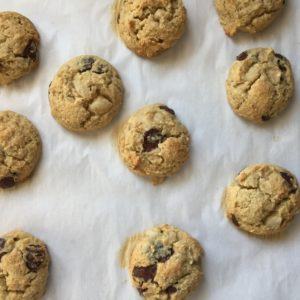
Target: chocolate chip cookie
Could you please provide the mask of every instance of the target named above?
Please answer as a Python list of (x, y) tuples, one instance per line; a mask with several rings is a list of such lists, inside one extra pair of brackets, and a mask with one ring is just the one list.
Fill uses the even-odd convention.
[(98, 129), (108, 125), (120, 110), (123, 100), (123, 85), (118, 73), (108, 62), (96, 56), (88, 55), (83, 55), (72, 59), (63, 65), (59, 70), (49, 87), (49, 98), (52, 115), (62, 126), (72, 131), (88, 131)]
[(27, 118), (12, 111), (2, 111), (0, 114), (0, 189), (10, 188), (23, 181), (30, 176), (38, 162), (41, 154), (41, 140), (38, 131), (34, 126)]
[(187, 160), (189, 156), (190, 141), (190, 137), (187, 129), (178, 119), (172, 109), (163, 104), (156, 104), (146, 106), (134, 113), (122, 127), (119, 133), (118, 140), (118, 146), (120, 155), (124, 162), (130, 170), (140, 175), (150, 177), (154, 184), (160, 183), (167, 177), (173, 174), (179, 170)]
[(262, 123), (267, 121), (278, 115), (287, 107), (294, 92), (294, 81), (291, 66), (288, 60), (280, 54), (276, 53), (270, 48), (255, 48), (241, 53), (230, 69), (226, 85), (228, 101), (234, 112), (238, 115), (250, 121), (257, 123)]
[(29, 19), (15, 12), (0, 12), (0, 85), (6, 85), (32, 71), (37, 66), (39, 61), (38, 52), (40, 40), (38, 31)]
[(20, 231), (14, 231), (4, 235), (0, 239), (0, 299), (5, 300), (40, 300), (42, 297), (45, 291), (48, 274), (48, 269), (50, 260), (46, 245), (40, 240), (27, 233)]
[(226, 34), (230, 36), (233, 36), (239, 31), (247, 32), (253, 34), (258, 32), (264, 29), (278, 16), (285, 6), (286, 0), (215, 0), (216, 9), (219, 15), (221, 25), (222, 25)]
[(267, 164), (258, 164), (249, 166), (239, 173), (231, 185), (227, 188), (224, 199), (224, 204), (228, 218), (232, 221), (235, 226), (252, 234), (260, 236), (269, 236), (283, 231), (293, 219), (296, 214), (300, 212), (300, 192), (297, 180), (290, 172), (278, 166)]
[(186, 299), (187, 295), (198, 286), (203, 276), (201, 265), (201, 260), (203, 255), (203, 251), (199, 243), (188, 234), (173, 226), (169, 225), (162, 225), (150, 229), (142, 233), (136, 235), (128, 239), (121, 252), (121, 263), (122, 267), (127, 268), (133, 285), (145, 299), (174, 300)]
[(141, 56), (150, 58), (159, 54), (173, 46), (180, 38), (184, 31), (187, 17), (185, 8), (183, 4), (182, 0), (158, 0), (154, 1), (144, 0), (116, 0), (115, 9), (115, 23), (117, 31), (127, 47), (137, 54)]

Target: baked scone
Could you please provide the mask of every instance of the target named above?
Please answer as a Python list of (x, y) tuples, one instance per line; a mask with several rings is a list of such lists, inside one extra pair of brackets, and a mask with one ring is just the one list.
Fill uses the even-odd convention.
[(63, 65), (55, 76), (49, 87), (49, 99), (52, 115), (61, 125), (70, 130), (80, 132), (93, 130), (101, 128), (109, 124), (119, 111), (123, 101), (123, 85), (118, 73), (108, 62), (96, 56), (88, 55), (83, 55), (74, 58)]
[(170, 48), (179, 40), (183, 33), (185, 28), (187, 16), (186, 15), (186, 10), (183, 4), (182, 0), (116, 0), (115, 9), (115, 26), (119, 34), (126, 46), (138, 55), (150, 58), (157, 55)]
[(145, 299), (152, 300), (183, 300), (198, 286), (203, 276), (201, 265), (201, 261), (203, 256), (203, 251), (199, 243), (187, 233), (171, 225), (161, 225), (129, 238), (123, 247), (121, 253), (121, 263), (122, 267), (127, 268), (131, 279), (132, 284)]
[(146, 106), (134, 113), (120, 129), (118, 139), (118, 146), (120, 155), (124, 162), (130, 170), (140, 175), (150, 177), (155, 185), (161, 182), (167, 177), (173, 174), (179, 170), (187, 160), (189, 156), (190, 142), (190, 137), (187, 129), (178, 119), (172, 109), (163, 104), (155, 104)]
[(282, 232), (293, 219), (296, 214), (300, 212), (300, 192), (297, 180), (290, 172), (278, 166), (267, 164), (259, 164), (249, 166), (239, 173), (231, 185), (227, 188), (224, 199), (224, 204), (227, 216), (237, 227), (252, 234), (260, 236), (270, 236)]
[(41, 153), (41, 140), (38, 132), (34, 125), (25, 117), (14, 112), (10, 111), (2, 111), (0, 114), (0, 189), (10, 188), (23, 181), (29, 177), (38, 163)]
[(0, 300), (40, 300), (45, 292), (48, 275), (49, 262), (50, 260), (46, 245), (42, 241), (23, 231), (14, 231), (4, 235), (0, 239)]
[(266, 28), (280, 13), (285, 6), (287, 0), (215, 0), (216, 7), (220, 20), (221, 25), (222, 25), (226, 34), (230, 36), (234, 36), (238, 31), (247, 32), (253, 34), (258, 32)]
[(227, 96), (229, 103), (235, 113), (241, 117), (256, 123), (262, 123), (267, 121), (280, 114), (288, 105), (294, 93), (294, 81), (291, 66), (288, 60), (280, 54), (276, 53), (270, 48), (254, 48), (246, 51), (237, 56), (237, 59), (231, 67), (226, 84)]
[(40, 41), (39, 34), (37, 30), (30, 20), (23, 16), (15, 12), (0, 12), (0, 85), (6, 85), (30, 72), (38, 65), (39, 59), (38, 53)]

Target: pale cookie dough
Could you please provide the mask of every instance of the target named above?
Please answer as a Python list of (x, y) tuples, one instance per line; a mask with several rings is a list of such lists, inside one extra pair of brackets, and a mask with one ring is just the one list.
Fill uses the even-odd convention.
[(12, 111), (2, 111), (0, 114), (0, 189), (3, 189), (12, 187), (18, 183), (23, 181), (30, 176), (36, 166), (41, 154), (41, 140), (37, 130), (34, 126), (27, 118)]
[(239, 55), (230, 70), (226, 84), (227, 94), (228, 101), (234, 112), (241, 117), (253, 122), (258, 123), (266, 122), (281, 113), (288, 105), (294, 92), (294, 81), (291, 66), (288, 60), (283, 56), (275, 52), (270, 48), (256, 48), (244, 52)]
[(115, 26), (120, 36), (128, 48), (141, 56), (150, 58), (159, 54), (173, 46), (180, 38), (184, 31), (187, 17), (186, 14), (186, 10), (183, 4), (182, 0), (116, 0), (115, 9)]
[(63, 65), (59, 70), (49, 87), (49, 98), (52, 115), (62, 126), (72, 131), (88, 131), (98, 129), (108, 125), (120, 110), (123, 100), (123, 85), (118, 73), (108, 62), (96, 56), (84, 55), (72, 59)]
[(0, 12), (0, 85), (6, 85), (30, 72), (37, 66), (39, 61), (38, 52), (40, 41), (39, 34), (34, 26), (29, 19), (15, 12)]
[(285, 6), (285, 0), (215, 0), (216, 9), (219, 15), (221, 25), (222, 25), (226, 34), (230, 36), (233, 36), (239, 31), (247, 32), (253, 34), (258, 32), (266, 28), (280, 13)]
[(290, 172), (278, 166), (266, 164), (259, 164), (249, 166), (239, 173), (231, 185), (227, 188), (224, 199), (224, 204), (228, 218), (239, 228), (253, 234), (260, 236), (268, 236), (279, 233), (284, 230), (294, 217), (300, 211), (300, 192), (297, 180)]
[(0, 238), (0, 300), (40, 300), (45, 292), (48, 275), (48, 269), (50, 260), (46, 245), (40, 240), (27, 233), (20, 231), (14, 231), (5, 235)]
[(189, 158), (190, 138), (189, 134), (186, 128), (177, 118), (173, 110), (162, 104), (155, 104), (146, 106), (134, 113), (123, 126), (119, 132), (118, 141), (119, 152), (121, 157), (130, 170), (140, 175), (150, 177), (155, 185), (160, 183), (167, 177), (178, 171)]
[(133, 285), (144, 299), (153, 300), (183, 300), (198, 286), (203, 276), (201, 265), (201, 261), (203, 256), (203, 251), (199, 243), (188, 234), (173, 226), (169, 225), (161, 225), (136, 235), (128, 239), (121, 252), (121, 263), (122, 267), (127, 268)]

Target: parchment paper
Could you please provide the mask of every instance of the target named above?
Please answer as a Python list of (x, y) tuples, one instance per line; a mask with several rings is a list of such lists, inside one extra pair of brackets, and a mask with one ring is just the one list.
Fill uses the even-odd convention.
[[(261, 127), (243, 121), (234, 115), (227, 103), (224, 85), (228, 69), (237, 54), (249, 48), (260, 46), (270, 46), (289, 58), (293, 67), (297, 87), (299, 86), (300, 28), (300, 1), (290, 0), (284, 12), (269, 29), (255, 36), (242, 34), (233, 39), (226, 37), (218, 21), (212, 0), (185, 0), (189, 21), (187, 32), (176, 47), (151, 61), (139, 58), (125, 48), (111, 28), (111, 0), (0, 0), (0, 9), (17, 11), (32, 19), (42, 36), (41, 63), (37, 71), (9, 86), (0, 88), (0, 110), (10, 109), (28, 116), (38, 128), (43, 140), (43, 157), (32, 179), (13, 190), (0, 193), (0, 228), (3, 233), (19, 227), (47, 241), (52, 258), (51, 273), (45, 300), (125, 300), (140, 299), (137, 293), (130, 285), (126, 271), (120, 269), (118, 263), (118, 251), (122, 243), (129, 235), (161, 223), (177, 225), (200, 241), (206, 252), (204, 262), (205, 280), (190, 299), (213, 300), (300, 300), (300, 216), (282, 237), (274, 240), (263, 240), (251, 237), (238, 231), (224, 218), (220, 203), (224, 188), (240, 170), (250, 163), (267, 162), (275, 163), (287, 168), (300, 178), (299, 139), (300, 98), (297, 90), (293, 104), (277, 119)], [(73, 134), (60, 127), (51, 117), (47, 97), (48, 86), (58, 68), (67, 60), (79, 54), (96, 54), (111, 62), (120, 71), (126, 90), (124, 107), (118, 118), (107, 128), (91, 134)], [(120, 122), (141, 106), (161, 101), (173, 108), (181, 120), (189, 128), (192, 138), (192, 154), (189, 162), (180, 173), (155, 188), (148, 182), (130, 173), (119, 158), (115, 144), (116, 128)]]

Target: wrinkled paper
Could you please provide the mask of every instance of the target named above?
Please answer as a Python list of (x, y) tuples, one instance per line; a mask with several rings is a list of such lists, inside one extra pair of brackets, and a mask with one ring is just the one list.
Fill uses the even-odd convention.
[[(129, 51), (117, 37), (111, 25), (111, 8), (113, 0), (0, 0), (0, 9), (20, 12), (31, 19), (41, 34), (41, 64), (35, 72), (7, 87), (0, 87), (0, 110), (9, 109), (28, 116), (39, 130), (43, 141), (43, 157), (32, 179), (13, 190), (0, 193), (0, 222), (2, 234), (18, 227), (46, 240), (53, 261), (45, 300), (126, 300), (139, 299), (137, 292), (131, 287), (126, 271), (119, 269), (118, 251), (126, 237), (161, 223), (170, 223), (188, 232), (200, 241), (206, 253), (203, 263), (205, 279), (190, 299), (213, 300), (267, 300), (298, 300), (300, 289), (300, 216), (296, 219), (282, 237), (270, 240), (253, 238), (237, 230), (224, 218), (221, 201), (224, 188), (241, 169), (250, 163), (268, 162), (280, 165), (290, 170), (300, 179), (299, 138), (300, 99), (297, 91), (292, 104), (280, 117), (263, 126), (257, 126), (244, 121), (234, 115), (227, 103), (224, 85), (229, 67), (238, 53), (253, 47), (272, 47), (290, 59), (295, 74), (296, 88), (300, 86), (300, 30), (297, 24), (300, 17), (300, 1), (288, 1), (285, 11), (267, 30), (254, 36), (242, 34), (233, 39), (226, 37), (219, 23), (212, 1), (196, 0), (185, 0), (189, 21), (186, 33), (174, 48), (151, 60), (139, 58)], [(74, 134), (59, 126), (50, 115), (47, 94), (49, 84), (59, 67), (70, 58), (82, 54), (95, 54), (111, 62), (120, 72), (126, 91), (123, 109), (111, 125), (97, 132), (85, 134)], [(188, 128), (192, 137), (192, 158), (180, 172), (158, 187), (129, 172), (118, 156), (115, 140), (118, 125), (142, 105), (159, 102), (169, 105)]]

